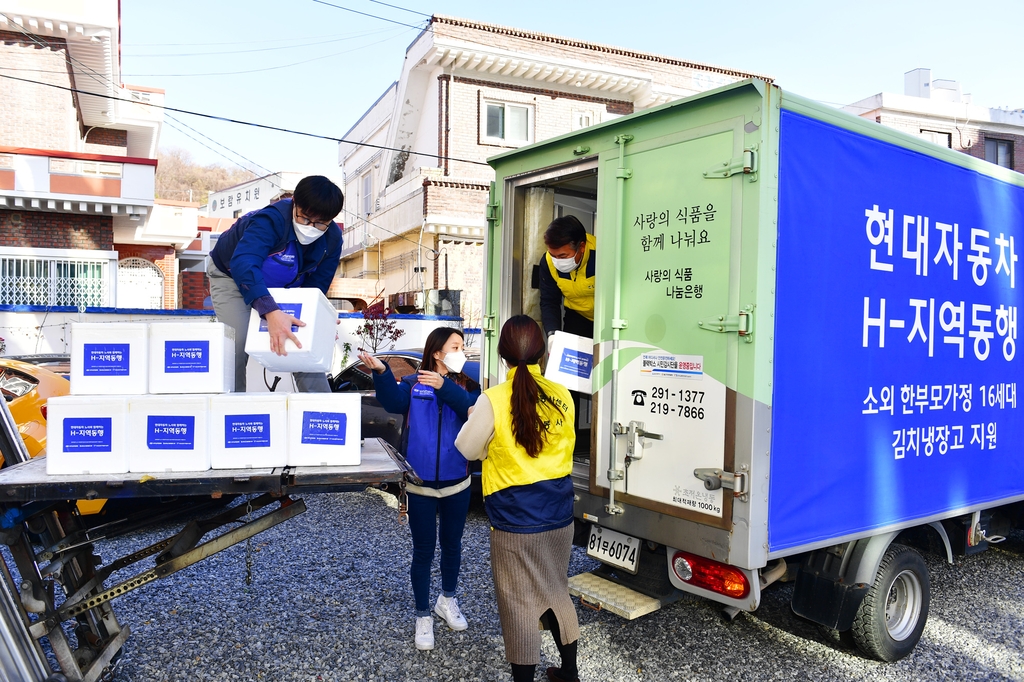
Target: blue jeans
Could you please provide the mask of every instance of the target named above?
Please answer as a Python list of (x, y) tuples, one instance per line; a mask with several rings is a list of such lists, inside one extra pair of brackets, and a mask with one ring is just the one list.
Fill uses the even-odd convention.
[(430, 616), (430, 577), (435, 547), (438, 537), (438, 525), (440, 532), (442, 590), (445, 596), (454, 596), (457, 587), (461, 561), (462, 537), (471, 497), (471, 488), (467, 488), (457, 494), (442, 498), (424, 496), (412, 493), (408, 493), (408, 519), (413, 542), (413, 555), (410, 573), (416, 607), (416, 616)]

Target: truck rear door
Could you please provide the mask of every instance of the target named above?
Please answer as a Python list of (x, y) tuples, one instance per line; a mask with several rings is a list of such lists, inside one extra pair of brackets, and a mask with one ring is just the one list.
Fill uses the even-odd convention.
[(616, 515), (623, 503), (725, 529), (731, 528), (732, 490), (708, 489), (694, 471), (710, 476), (733, 473), (736, 394), (737, 348), (752, 327), (752, 316), (740, 309), (739, 266), (742, 189), (756, 171), (756, 150), (744, 150), (744, 129), (753, 117), (744, 115), (736, 100), (713, 106), (686, 108), (659, 125), (638, 126), (635, 131), (622, 127), (617, 151), (601, 154), (601, 218), (598, 230), (599, 271), (596, 319), (597, 339), (597, 444), (591, 466), (591, 493), (610, 499), (605, 511)]

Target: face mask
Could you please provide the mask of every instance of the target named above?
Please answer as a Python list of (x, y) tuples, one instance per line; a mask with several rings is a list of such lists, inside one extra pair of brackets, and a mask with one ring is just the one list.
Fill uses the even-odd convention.
[(456, 352), (448, 353), (444, 356), (443, 362), (450, 372), (457, 373), (461, 372), (467, 360), (467, 359), (463, 351)]
[(326, 231), (322, 231), (311, 225), (303, 225), (293, 219), (293, 227), (300, 244), (305, 245), (311, 244), (325, 234)]
[(562, 273), (570, 273), (579, 267), (574, 257), (568, 258), (552, 258), (552, 262), (556, 270)]

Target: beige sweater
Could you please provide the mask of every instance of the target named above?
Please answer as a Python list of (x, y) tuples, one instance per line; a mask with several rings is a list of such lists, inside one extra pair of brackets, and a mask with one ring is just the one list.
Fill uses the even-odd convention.
[(493, 438), (495, 424), (493, 408), (486, 394), (481, 394), (474, 405), (470, 410), (469, 418), (460, 431), (455, 441), (455, 446), (467, 460), (481, 460), (486, 459), (489, 444)]

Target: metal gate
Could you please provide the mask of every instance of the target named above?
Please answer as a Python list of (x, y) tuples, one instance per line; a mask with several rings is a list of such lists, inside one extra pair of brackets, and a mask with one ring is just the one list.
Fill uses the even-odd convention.
[(132, 257), (119, 261), (117, 278), (118, 284), (117, 307), (124, 308), (160, 309), (163, 305), (164, 283), (164, 273), (153, 263), (142, 258)]

